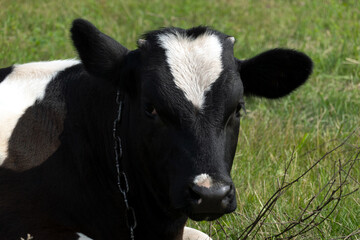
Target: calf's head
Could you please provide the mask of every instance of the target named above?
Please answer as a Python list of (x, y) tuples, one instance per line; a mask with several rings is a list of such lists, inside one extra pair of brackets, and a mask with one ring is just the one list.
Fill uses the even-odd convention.
[(147, 33), (138, 42), (138, 49), (131, 52), (114, 40), (99, 31), (90, 23), (84, 20), (74, 20), (72, 31), (72, 38), (86, 70), (99, 79), (106, 79), (114, 84), (114, 88), (120, 88), (126, 95), (125, 101), (126, 135), (126, 152), (139, 175), (143, 177), (143, 184), (150, 189), (168, 210), (185, 214), (194, 220), (215, 219), (226, 213), (234, 211), (236, 207), (235, 190), (230, 173), (237, 144), (241, 112), (245, 105), (243, 95), (251, 95), (273, 99), (285, 96), (304, 83), (312, 71), (312, 61), (304, 54), (293, 50), (281, 49), (273, 49), (248, 60), (239, 60), (233, 56), (234, 38), (206, 27), (198, 27), (186, 30), (178, 28), (167, 28)]

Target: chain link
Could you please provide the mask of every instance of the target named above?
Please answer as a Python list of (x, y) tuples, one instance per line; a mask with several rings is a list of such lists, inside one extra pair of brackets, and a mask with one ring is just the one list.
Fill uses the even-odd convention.
[(124, 203), (126, 208), (125, 215), (126, 224), (130, 231), (130, 239), (134, 240), (134, 230), (137, 225), (136, 217), (134, 209), (130, 206), (129, 206), (127, 194), (128, 194), (129, 190), (128, 180), (126, 174), (123, 169), (121, 169), (120, 161), (122, 160), (123, 152), (120, 135), (118, 137), (118, 132), (121, 120), (122, 106), (123, 103), (121, 97), (120, 91), (117, 91), (116, 102), (118, 104), (118, 108), (117, 117), (114, 122), (113, 127), (114, 148), (115, 156), (115, 161), (117, 173), (117, 183), (119, 191), (123, 194)]

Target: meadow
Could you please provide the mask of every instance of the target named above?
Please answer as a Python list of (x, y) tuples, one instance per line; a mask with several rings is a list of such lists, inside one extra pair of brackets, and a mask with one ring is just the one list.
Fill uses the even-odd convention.
[[(314, 60), (314, 70), (308, 82), (290, 96), (274, 101), (249, 97), (246, 101), (247, 114), (242, 118), (238, 147), (232, 172), (237, 191), (238, 207), (235, 213), (223, 217), (217, 221), (200, 223), (189, 221), (188, 225), (205, 231), (215, 239), (239, 239), (246, 227), (254, 221), (266, 202), (282, 184), (295, 179), (313, 165), (317, 163), (305, 176), (281, 193), (269, 212), (249, 234), (248, 239), (264, 239), (282, 232), (290, 224), (299, 223), (287, 232), (269, 239), (287, 239), (301, 232), (295, 239), (360, 239), (360, 185), (360, 158), (358, 154), (360, 145), (360, 0), (302, 0), (298, 1), (254, 0), (206, 0), (138, 1), (74, 0), (50, 1), (0, 0), (0, 67), (32, 61), (75, 58), (76, 53), (70, 41), (69, 30), (72, 20), (80, 17), (90, 20), (100, 29), (130, 49), (136, 48), (136, 41), (144, 32), (166, 26), (175, 26), (185, 28), (200, 25), (207, 25), (236, 38), (235, 56), (241, 59), (248, 58), (268, 49), (280, 47), (297, 49), (309, 55)], [(332, 201), (320, 208), (333, 192)], [(333, 152), (326, 155), (346, 139), (345, 143)]]

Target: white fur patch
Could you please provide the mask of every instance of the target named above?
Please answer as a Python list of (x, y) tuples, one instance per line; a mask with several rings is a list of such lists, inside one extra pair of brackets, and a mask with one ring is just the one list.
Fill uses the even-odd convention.
[(194, 179), (194, 184), (195, 184), (201, 187), (210, 188), (212, 186), (213, 182), (212, 178), (207, 174), (201, 174), (197, 176)]
[(78, 240), (92, 240), (92, 239), (81, 233), (77, 233), (79, 237)]
[(184, 36), (179, 33), (171, 33), (169, 34), (163, 34), (158, 36), (161, 45), (165, 50), (168, 63), (175, 82), (176, 86), (183, 91), (187, 99), (197, 108), (201, 109), (205, 99), (205, 92), (210, 90), (211, 86), (219, 77), (223, 69), (221, 57), (222, 53), (222, 46), (217, 36), (210, 33), (205, 33), (194, 39)]
[(198, 230), (192, 228), (186, 227), (184, 227), (183, 240), (212, 240), (208, 235)]
[(49, 82), (55, 77), (57, 73), (71, 66), (78, 64), (79, 60), (56, 60), (58, 61), (42, 62), (36, 62), (19, 65), (15, 65), (12, 71), (0, 84), (0, 166), (7, 156), (8, 146), (8, 142), (15, 127), (19, 119), (24, 113), (26, 109), (34, 104), (36, 100), (42, 100), (44, 96), (46, 88)]

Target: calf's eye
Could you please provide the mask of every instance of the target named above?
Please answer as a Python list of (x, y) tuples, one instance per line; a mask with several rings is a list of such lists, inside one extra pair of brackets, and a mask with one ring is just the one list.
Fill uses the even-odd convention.
[(154, 106), (150, 105), (148, 105), (147, 107), (146, 105), (145, 112), (148, 117), (149, 117), (153, 118), (157, 116), (158, 115), (156, 110)]

